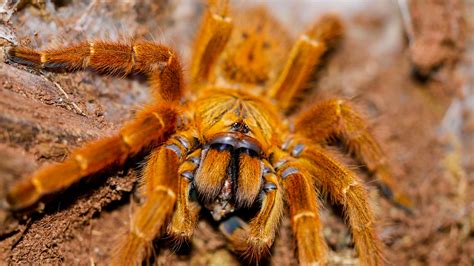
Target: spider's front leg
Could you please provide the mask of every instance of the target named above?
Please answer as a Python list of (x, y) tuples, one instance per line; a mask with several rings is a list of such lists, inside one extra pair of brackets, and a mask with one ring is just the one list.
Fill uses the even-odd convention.
[(201, 149), (197, 149), (187, 156), (185, 162), (181, 164), (178, 172), (179, 176), (176, 209), (173, 215), (167, 230), (169, 235), (170, 235), (174, 238), (178, 245), (186, 241), (189, 241), (194, 231), (198, 219), (198, 215), (201, 207), (197, 202), (193, 202), (190, 198), (190, 193), (192, 188), (192, 184), (196, 170), (199, 165), (201, 158)]
[(161, 148), (157, 151), (152, 153), (147, 163), (144, 174), (146, 190), (145, 197), (146, 195), (145, 203), (136, 209), (130, 222), (130, 229), (126, 237), (122, 238), (121, 242), (115, 256), (112, 259), (114, 265), (140, 265), (144, 259), (151, 254), (151, 241), (158, 235), (166, 220), (171, 214), (174, 208), (178, 184), (178, 175), (179, 157), (173, 150), (165, 148)]
[(411, 206), (409, 198), (399, 191), (394, 181), (388, 164), (380, 146), (370, 133), (364, 120), (359, 113), (354, 110), (345, 100), (331, 100), (319, 104), (309, 109), (298, 116), (295, 122), (295, 131), (299, 134), (311, 140), (317, 145), (335, 137), (341, 139), (344, 143), (359, 160), (365, 163), (370, 173), (375, 174), (385, 196), (399, 206), (408, 210)]
[(193, 83), (199, 83), (208, 81), (213, 66), (229, 40), (233, 28), (232, 19), (228, 16), (229, 10), (229, 0), (208, 0), (208, 7), (203, 19), (194, 44), (191, 66), (191, 75)]
[(6, 52), (8, 58), (12, 61), (25, 65), (44, 68), (50, 70), (62, 70), (71, 71), (82, 70), (88, 68), (94, 69), (101, 73), (105, 74), (126, 75), (134, 73), (143, 73), (148, 75), (150, 85), (155, 98), (170, 102), (175, 102), (179, 100), (183, 93), (183, 84), (182, 69), (175, 52), (168, 47), (145, 41), (133, 41), (129, 43), (123, 43), (103, 41), (94, 41), (90, 42), (84, 42), (66, 47), (41, 51), (37, 51), (23, 47), (9, 47)]
[(133, 214), (130, 223), (130, 229), (122, 239), (112, 259), (112, 265), (141, 265), (144, 259), (150, 256), (152, 247), (152, 242), (160, 233), (171, 216), (175, 207), (176, 200), (182, 200), (179, 185), (180, 187), (179, 167), (185, 165), (184, 159), (191, 159), (187, 154), (196, 148), (192, 133), (192, 131), (186, 131), (178, 134), (167, 141), (167, 143), (152, 153), (147, 162), (143, 175), (143, 186), (140, 191), (144, 197), (144, 203), (138, 207)]
[(294, 142), (288, 149), (310, 172), (316, 182), (316, 184), (322, 188), (322, 192), (330, 195), (331, 199), (344, 207), (344, 211), (351, 229), (356, 249), (359, 255), (361, 265), (381, 265), (383, 260), (379, 240), (374, 225), (374, 216), (369, 205), (367, 192), (363, 183), (358, 179), (356, 175), (332, 158), (320, 147), (310, 144), (308, 140), (298, 139), (298, 142)]
[(276, 150), (272, 159), (272, 163), (277, 172), (277, 175), (281, 178), (288, 206), (289, 205), (292, 228), (297, 241), (298, 257), (300, 264), (307, 265), (322, 265), (326, 264), (327, 246), (322, 235), (322, 228), (318, 211), (318, 197), (310, 175), (303, 164), (294, 159), (288, 154), (280, 150)]
[(178, 110), (172, 105), (159, 105), (146, 109), (137, 115), (135, 119), (125, 124), (117, 135), (88, 143), (84, 147), (74, 150), (64, 162), (46, 166), (37, 171), (30, 177), (18, 183), (11, 189), (7, 195), (7, 201), (11, 209), (19, 209), (27, 207), (31, 205), (44, 195), (58, 191), (71, 185), (83, 177), (97, 172), (105, 168), (115, 164), (123, 164), (128, 157), (133, 155), (145, 148), (154, 144), (158, 144), (166, 139), (175, 129), (177, 125), (178, 115)]

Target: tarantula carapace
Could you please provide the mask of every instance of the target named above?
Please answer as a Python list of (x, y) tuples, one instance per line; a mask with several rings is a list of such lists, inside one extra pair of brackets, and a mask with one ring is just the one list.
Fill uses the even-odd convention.
[[(336, 99), (319, 103), (300, 113), (292, 115), (309, 78), (322, 55), (341, 37), (344, 28), (336, 15), (323, 16), (300, 36), (286, 55), (287, 36), (277, 22), (260, 7), (246, 12), (247, 18), (234, 22), (229, 15), (227, 0), (210, 0), (193, 50), (189, 81), (186, 85), (181, 65), (175, 52), (168, 47), (150, 42), (134, 40), (126, 43), (101, 41), (85, 42), (65, 47), (41, 51), (20, 47), (11, 47), (5, 51), (10, 61), (51, 70), (77, 71), (88, 68), (100, 73), (126, 75), (140, 73), (148, 76), (154, 102), (137, 114), (135, 119), (125, 124), (116, 135), (89, 143), (73, 152), (62, 163), (46, 166), (13, 187), (6, 198), (11, 209), (22, 209), (35, 203), (43, 196), (65, 188), (84, 177), (98, 172), (112, 165), (121, 165), (130, 157), (143, 150), (151, 149), (143, 174), (142, 193), (146, 201), (136, 209), (130, 222), (130, 228), (113, 258), (117, 264), (140, 264), (150, 251), (153, 241), (165, 227), (166, 233), (180, 240), (187, 240), (192, 236), (201, 208), (208, 209), (216, 220), (226, 217), (221, 227), (236, 251), (258, 258), (271, 247), (286, 204), (289, 210), (300, 264), (325, 263), (327, 247), (323, 238), (318, 211), (318, 191), (327, 194), (338, 204), (342, 204), (362, 265), (377, 265), (382, 263), (381, 247), (374, 226), (374, 220), (365, 186), (356, 175), (330, 155), (325, 148), (327, 139), (339, 138), (376, 178), (388, 198), (401, 205), (408, 203), (391, 179), (389, 168), (380, 147), (368, 131), (364, 121), (347, 101)], [(255, 215), (247, 223), (237, 218), (229, 218), (236, 209), (256, 209)]]

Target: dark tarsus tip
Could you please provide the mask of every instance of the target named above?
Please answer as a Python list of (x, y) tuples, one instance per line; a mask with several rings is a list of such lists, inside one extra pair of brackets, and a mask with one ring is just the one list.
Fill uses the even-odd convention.
[(23, 65), (32, 67), (37, 65), (35, 63), (18, 57), (17, 56), (15, 47), (8, 47), (4, 50), (7, 60), (12, 62), (15, 63)]
[(220, 229), (225, 235), (230, 236), (238, 229), (240, 228), (244, 228), (246, 225), (244, 221), (239, 218), (235, 216), (231, 217), (222, 223), (221, 224), (219, 227)]
[(378, 186), (382, 193), (384, 197), (385, 197), (391, 201), (395, 200), (394, 199), (394, 195), (392, 191), (387, 185), (383, 184), (378, 184)]
[(423, 70), (420, 68), (414, 65), (413, 65), (411, 69), (411, 76), (417, 81), (421, 83), (426, 83), (440, 67), (440, 65), (434, 67), (428, 70)]
[(17, 47), (13, 46), (7, 46), (3, 48), (4, 52), (7, 57), (7, 59), (12, 60), (13, 60), (13, 57), (14, 59), (16, 53), (15, 52), (15, 48)]
[(414, 214), (412, 209), (411, 208), (397, 202), (392, 191), (387, 185), (380, 183), (378, 183), (377, 186), (382, 193), (384, 197), (390, 201), (394, 206), (402, 210), (407, 213), (407, 214), (412, 215)]
[(407, 214), (411, 216), (412, 215), (414, 215), (414, 213), (412, 209), (408, 207), (401, 204), (395, 202), (394, 205), (398, 208), (402, 210)]

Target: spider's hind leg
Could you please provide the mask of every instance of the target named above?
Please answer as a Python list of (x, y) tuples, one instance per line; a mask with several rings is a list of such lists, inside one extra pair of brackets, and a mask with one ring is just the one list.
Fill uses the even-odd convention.
[(308, 141), (296, 144), (291, 150), (295, 150), (296, 145), (299, 146), (295, 155), (298, 159), (310, 172), (315, 180), (316, 184), (321, 188), (323, 193), (328, 194), (333, 201), (343, 206), (345, 215), (352, 232), (354, 242), (360, 258), (361, 265), (381, 265), (383, 260), (382, 256), (381, 245), (374, 226), (375, 219), (369, 204), (367, 191), (364, 185), (356, 175), (332, 158), (321, 148), (317, 146), (308, 144)]
[(326, 15), (319, 20), (304, 34), (294, 44), (286, 63), (282, 71), (268, 92), (268, 96), (277, 100), (279, 106), (288, 112), (297, 102), (304, 90), (307, 81), (323, 55), (341, 36), (343, 31), (342, 23), (338, 17), (334, 15)]
[(303, 164), (293, 158), (285, 152), (278, 150), (274, 154), (272, 163), (277, 171), (277, 174), (281, 179), (287, 204), (289, 206), (292, 229), (296, 239), (297, 245), (299, 263), (303, 265), (326, 265), (327, 246), (322, 234), (322, 227), (318, 210), (318, 201), (317, 192), (314, 186), (310, 175)]
[(369, 172), (375, 175), (384, 195), (395, 204), (408, 210), (412, 206), (409, 198), (402, 193), (397, 187), (395, 182), (392, 177), (388, 164), (380, 146), (370, 133), (364, 120), (360, 114), (344, 100), (329, 100), (316, 105), (298, 116), (295, 122), (295, 129), (297, 133), (311, 140), (316, 144), (322, 143), (331, 138), (335, 137), (340, 138), (359, 160), (367, 166)]
[(209, 76), (216, 61), (228, 42), (233, 28), (232, 20), (229, 16), (229, 0), (209, 0), (207, 10), (205, 14), (195, 41), (191, 65), (191, 73), (192, 81), (196, 83), (206, 82), (209, 78)]

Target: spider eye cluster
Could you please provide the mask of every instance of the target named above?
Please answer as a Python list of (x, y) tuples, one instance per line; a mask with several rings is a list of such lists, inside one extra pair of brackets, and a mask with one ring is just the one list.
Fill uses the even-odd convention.
[(250, 131), (250, 129), (248, 125), (241, 121), (239, 122), (237, 122), (233, 123), (231, 127), (233, 131), (239, 132), (245, 134), (249, 133)]

